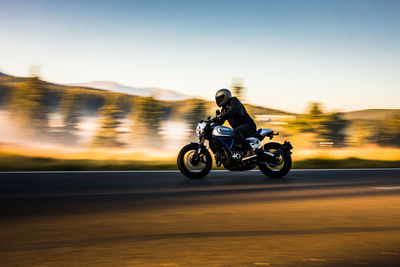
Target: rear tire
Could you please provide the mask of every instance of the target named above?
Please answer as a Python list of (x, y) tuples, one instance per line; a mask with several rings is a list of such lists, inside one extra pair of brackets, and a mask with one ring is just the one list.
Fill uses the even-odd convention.
[[(290, 170), (292, 165), (292, 161), (291, 156), (289, 151), (286, 151), (281, 154), (283, 165), (279, 170), (274, 170), (272, 166), (271, 166), (266, 162), (262, 163), (258, 163), (258, 166), (261, 172), (265, 175), (272, 178), (280, 178), (286, 175)], [(264, 150), (272, 152), (278, 150), (282, 145), (282, 144), (274, 142), (272, 142), (264, 145)]]
[(188, 155), (190, 158), (190, 153), (194, 153), (198, 148), (198, 144), (193, 143), (187, 145), (182, 148), (177, 158), (177, 164), (180, 171), (187, 177), (193, 179), (200, 179), (207, 175), (210, 171), (212, 167), (212, 159), (211, 155), (207, 149), (203, 149), (202, 151), (202, 155), (206, 157), (206, 161), (199, 164), (204, 164), (204, 168), (198, 171), (191, 171), (186, 164), (188, 164), (187, 159), (184, 155)]

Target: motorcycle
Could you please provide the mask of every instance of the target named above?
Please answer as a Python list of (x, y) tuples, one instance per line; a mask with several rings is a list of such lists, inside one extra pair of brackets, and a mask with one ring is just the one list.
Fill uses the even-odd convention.
[(222, 165), (229, 171), (238, 171), (251, 170), (257, 166), (264, 175), (273, 178), (279, 178), (285, 176), (291, 168), (292, 163), (291, 154), (292, 145), (287, 140), (282, 144), (275, 142), (269, 142), (260, 147), (262, 140), (267, 137), (271, 139), (280, 134), (271, 129), (262, 128), (257, 130), (254, 134), (245, 139), (253, 150), (252, 155), (246, 157), (248, 147), (236, 142), (231, 128), (219, 125), (216, 122), (221, 113), (217, 109), (215, 118), (207, 117), (209, 119), (200, 121), (197, 126), (196, 132), (199, 137), (199, 142), (193, 142), (183, 147), (179, 153), (177, 160), (177, 164), (180, 171), (189, 178), (194, 179), (201, 179), (209, 173), (212, 167), (212, 157), (204, 142), (208, 140), (208, 145), (214, 155), (217, 168)]

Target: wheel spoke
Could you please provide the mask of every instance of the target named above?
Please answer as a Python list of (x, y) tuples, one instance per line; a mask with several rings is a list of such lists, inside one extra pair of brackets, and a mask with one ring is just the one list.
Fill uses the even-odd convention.
[(196, 172), (200, 172), (206, 167), (206, 163), (200, 161), (195, 165), (194, 165), (192, 160), (194, 156), (195, 152), (194, 150), (189, 150), (184, 156), (184, 162), (185, 166), (189, 171)]
[[(279, 171), (283, 168), (284, 164), (284, 159), (281, 154), (279, 157), (280, 159), (276, 163), (272, 162), (268, 163), (269, 162), (266, 162), (266, 166), (272, 171)], [(277, 150), (274, 149), (271, 149), (267, 152), (273, 153)]]

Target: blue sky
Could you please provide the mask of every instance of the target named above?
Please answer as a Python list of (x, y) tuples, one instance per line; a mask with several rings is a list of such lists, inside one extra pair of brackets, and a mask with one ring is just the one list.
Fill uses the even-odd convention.
[(353, 110), (367, 108), (400, 108), (400, 8), (400, 1), (231, 1), (54, 1), (36, 1), (0, 0), (0, 71), (16, 75), (27, 75), (29, 65), (39, 65), (44, 79), (60, 83), (83, 82), (97, 80), (111, 80), (136, 87), (149, 86), (164, 88), (211, 99), (218, 88), (231, 86), (232, 78), (241, 77), (247, 89), (247, 99), (255, 104), (302, 113), (310, 101), (321, 101), (328, 110)]

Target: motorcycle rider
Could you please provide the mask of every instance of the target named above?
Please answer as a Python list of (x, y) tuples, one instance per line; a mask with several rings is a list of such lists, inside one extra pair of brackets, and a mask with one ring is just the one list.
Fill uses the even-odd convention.
[(251, 147), (246, 140), (246, 138), (252, 135), (256, 130), (256, 124), (247, 112), (243, 104), (237, 98), (232, 96), (231, 92), (227, 89), (221, 89), (217, 91), (215, 97), (216, 103), (221, 109), (221, 115), (216, 118), (216, 124), (222, 125), (227, 119), (233, 130), (233, 135), (238, 143), (244, 145), (247, 150), (247, 154), (242, 158), (245, 159), (255, 154), (254, 153)]

